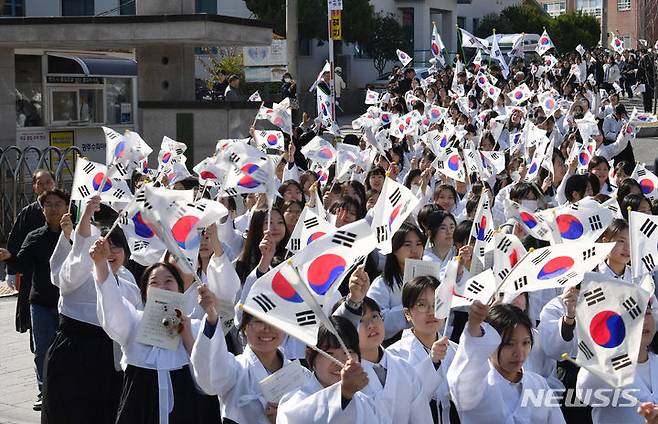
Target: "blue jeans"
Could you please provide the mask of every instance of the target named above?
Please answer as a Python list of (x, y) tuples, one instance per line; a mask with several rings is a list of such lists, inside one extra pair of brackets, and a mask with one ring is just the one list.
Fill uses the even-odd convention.
[(39, 391), (41, 392), (43, 381), (44, 358), (49, 347), (55, 335), (58, 328), (59, 316), (57, 308), (51, 308), (34, 304), (30, 304), (30, 310), (32, 325), (32, 333), (34, 348), (36, 372), (37, 383)]

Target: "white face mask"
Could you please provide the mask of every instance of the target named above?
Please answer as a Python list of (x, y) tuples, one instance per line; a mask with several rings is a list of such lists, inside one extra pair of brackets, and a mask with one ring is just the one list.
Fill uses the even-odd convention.
[(288, 83), (292, 80), (290, 78), (284, 78), (284, 82)]
[(520, 181), (521, 177), (519, 172), (517, 171), (513, 171), (510, 176), (510, 177), (514, 183)]
[(521, 206), (525, 208), (526, 210), (533, 211), (537, 210), (538, 206), (537, 200), (522, 200), (521, 202)]

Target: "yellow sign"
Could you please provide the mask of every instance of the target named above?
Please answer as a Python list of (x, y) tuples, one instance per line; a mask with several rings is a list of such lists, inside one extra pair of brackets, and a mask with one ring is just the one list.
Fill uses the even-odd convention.
[[(61, 152), (74, 145), (74, 131), (51, 131), (49, 134), (50, 146), (58, 148)], [(51, 169), (54, 171), (59, 166), (60, 158), (56, 153), (51, 153)], [(73, 167), (74, 156), (72, 152), (66, 155), (66, 160), (71, 167)], [(60, 178), (65, 175), (71, 175), (70, 170), (65, 168), (60, 175)]]
[(331, 10), (331, 40), (342, 40), (342, 32), (341, 11), (339, 10)]

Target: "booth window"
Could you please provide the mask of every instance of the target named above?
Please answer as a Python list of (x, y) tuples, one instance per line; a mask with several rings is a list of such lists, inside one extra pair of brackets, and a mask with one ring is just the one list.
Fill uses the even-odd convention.
[(41, 56), (29, 55), (15, 55), (15, 75), (16, 97), (17, 127), (38, 127), (43, 126), (43, 108), (42, 61)]
[(132, 124), (134, 121), (132, 107), (133, 102), (132, 93), (132, 79), (128, 78), (106, 78), (106, 102), (107, 124)]
[(52, 118), (53, 122), (69, 122), (78, 120), (78, 111), (77, 90), (52, 90)]

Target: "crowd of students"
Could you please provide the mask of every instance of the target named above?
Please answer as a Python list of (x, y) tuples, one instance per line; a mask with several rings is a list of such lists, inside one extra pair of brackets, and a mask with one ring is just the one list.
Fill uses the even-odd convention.
[[(598, 50), (561, 56), (554, 66), (514, 61), (508, 81), (497, 66), (455, 64), (437, 70), (421, 81), (410, 67), (401, 73), (362, 118), (375, 122), (381, 113), (426, 115), (433, 104), (448, 109), (440, 121), (416, 122), (416, 131), (397, 137), (389, 133), (377, 149), (367, 136), (347, 135), (342, 142), (359, 146), (367, 160), (338, 182), (334, 164), (322, 182), (316, 168), (300, 151), (309, 141), (324, 131), (306, 115), (293, 132), (276, 170), (280, 196), (269, 212), (264, 193), (220, 198), (229, 211), (229, 218), (206, 227), (201, 238), (197, 276), (186, 273), (174, 254), (164, 254), (162, 261), (139, 264), (129, 260), (131, 253), (121, 229), (107, 230), (117, 217), (96, 195), (84, 202), (74, 224), (67, 193), (56, 188), (53, 176), (39, 169), (32, 180), (38, 200), (21, 211), (0, 259), (23, 276), (16, 329), (31, 329), (43, 423), (405, 423), (625, 423), (655, 421), (658, 392), (658, 357), (652, 341), (656, 331), (651, 305), (646, 311), (636, 379), (641, 416), (635, 408), (533, 407), (519, 403), (524, 390), (600, 387), (606, 384), (561, 357), (565, 351), (576, 357), (578, 339), (575, 320), (579, 287), (521, 294), (508, 304), (497, 297), (491, 306), (478, 302), (452, 311), (448, 323), (435, 317), (435, 294), (452, 259), (458, 260), (457, 280), (464, 281), (476, 274), (471, 229), (481, 195), (491, 199), (496, 230), (517, 236), (527, 248), (548, 245), (525, 232), (507, 205), (512, 201), (532, 212), (592, 198), (602, 203), (615, 198), (624, 217), (616, 218), (599, 239), (616, 245), (595, 271), (631, 284), (628, 210), (655, 215), (658, 204), (645, 197), (639, 183), (630, 177), (636, 164), (631, 147), (636, 127), (619, 101), (620, 92), (599, 65), (604, 61), (625, 61), (627, 57)], [(274, 326), (240, 309), (255, 281), (290, 256), (286, 244), (305, 207), (325, 211), (330, 222), (338, 228), (362, 219), (370, 220), (387, 177), (405, 185), (422, 201), (391, 238), (391, 253), (370, 252), (366, 261), (341, 281), (331, 322), (337, 333), (321, 324), (316, 346), (341, 363), (304, 346)], [(188, 302), (181, 314), (181, 343), (175, 351), (138, 343), (136, 334), (151, 287), (185, 294)], [(492, 175), (470, 172), (462, 182), (436, 171), (436, 141), (426, 136), (434, 130), (447, 136), (449, 146), (504, 154), (505, 167)], [(265, 401), (258, 383), (297, 358), (305, 364), (308, 383), (274, 403)], [(550, 166), (543, 167), (536, 178), (527, 177), (534, 147), (514, 144), (514, 136), (527, 130), (529, 123), (544, 131), (550, 143)], [(583, 141), (578, 122), (583, 119), (596, 120), (600, 130), (588, 135), (597, 143), (586, 170), (578, 170), (577, 158), (570, 154)], [(438, 263), (440, 273), (403, 282), (406, 259), (420, 259)], [(220, 302), (236, 305), (235, 325), (225, 334), (220, 323)], [(515, 105), (507, 94), (524, 82), (534, 95)], [(492, 99), (475, 80), (486, 69), (487, 78), (502, 92)], [(551, 93), (561, 106), (547, 114), (537, 98), (543, 93)], [(201, 189), (195, 177), (172, 183), (170, 189)], [(152, 183), (136, 172), (132, 188)], [(377, 130), (386, 130), (390, 124), (379, 122)], [(353, 127), (366, 131), (363, 119)]]

